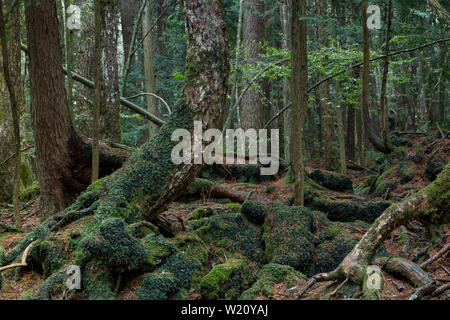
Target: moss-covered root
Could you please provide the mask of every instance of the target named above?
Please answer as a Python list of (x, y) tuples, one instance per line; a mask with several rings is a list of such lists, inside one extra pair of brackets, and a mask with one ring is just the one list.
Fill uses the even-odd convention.
[(367, 269), (373, 258), (377, 249), (393, 230), (400, 226), (412, 220), (416, 220), (421, 222), (426, 225), (432, 224), (447, 223), (450, 221), (450, 179), (450, 161), (441, 173), (440, 173), (435, 181), (410, 198), (398, 203), (392, 205), (375, 221), (363, 237), (359, 242), (334, 271), (314, 276), (301, 291), (302, 295), (315, 281), (343, 278), (347, 278), (353, 282), (363, 286), (363, 290), (367, 283), (368, 276)]
[(397, 257), (380, 257), (375, 260), (376, 264), (384, 267), (387, 272), (393, 275), (399, 276), (400, 278), (405, 279), (412, 285), (417, 288), (433, 281), (429, 276), (421, 267), (409, 260)]

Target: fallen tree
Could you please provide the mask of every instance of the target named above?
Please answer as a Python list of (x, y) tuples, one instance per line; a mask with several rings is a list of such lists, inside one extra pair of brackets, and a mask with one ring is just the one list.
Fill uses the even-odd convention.
[(299, 292), (298, 295), (300, 297), (315, 283), (319, 281), (336, 280), (347, 280), (357, 284), (363, 286), (363, 290), (370, 298), (371, 292), (367, 285), (368, 274), (367, 269), (372, 263), (377, 249), (393, 230), (414, 220), (426, 225), (448, 223), (450, 220), (450, 162), (446, 166), (438, 176), (436, 180), (420, 191), (413, 196), (403, 201), (392, 205), (379, 217), (375, 221), (359, 242), (340, 264), (336, 269), (330, 272), (317, 274), (311, 278)]

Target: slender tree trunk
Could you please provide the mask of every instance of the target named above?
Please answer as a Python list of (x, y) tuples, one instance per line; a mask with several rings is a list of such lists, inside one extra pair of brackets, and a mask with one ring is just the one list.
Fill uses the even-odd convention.
[[(281, 24), (284, 38), (282, 42), (282, 48), (287, 50), (291, 50), (291, 19), (290, 15), (291, 9), (290, 0), (283, 0), (280, 4), (280, 10)], [(283, 116), (283, 125), (284, 147), (284, 156), (286, 161), (290, 162), (290, 134), (291, 110), (287, 109)], [(291, 103), (291, 79), (286, 76), (283, 80), (283, 108), (284, 108)]]
[[(319, 88), (320, 107), (321, 115), (321, 120), (322, 155), (328, 167), (332, 168), (336, 161), (333, 145), (335, 138), (334, 123), (332, 111), (330, 103), (330, 92), (329, 83), (325, 81)], [(326, 30), (326, 23), (322, 22), (318, 26), (318, 43), (320, 49), (328, 46), (328, 34)], [(324, 20), (328, 15), (327, 10), (327, 4), (326, 0), (317, 0), (318, 15)], [(328, 63), (328, 56), (323, 56), (322, 61), (322, 68), (326, 70)], [(321, 77), (325, 75), (325, 71), (321, 76)]]
[[(3, 74), (6, 85), (8, 89), (11, 111), (14, 136), (15, 166), (14, 171), (13, 194), (13, 199), (16, 227), (20, 229), (22, 224), (19, 205), (21, 154), (21, 143), (20, 126), (19, 122), (21, 105), (16, 93), (23, 94), (20, 89), (18, 93), (15, 89), (21, 86), (16, 84), (21, 81), (20, 76), (20, 69), (18, 71), (17, 69), (17, 65), (10, 64), (19, 61), (19, 67), (20, 67), (20, 51), (17, 51), (17, 43), (18, 41), (20, 47), (20, 38), (16, 43), (16, 44), (12, 43), (11, 47), (15, 47), (15, 52), (19, 57), (15, 57), (15, 62), (10, 57), (6, 27), (6, 23), (3, 12), (3, 0), (0, 0), (0, 31), (1, 51)], [(11, 17), (16, 18), (12, 21), (14, 25), (20, 25), (17, 5)], [(16, 73), (16, 77), (14, 80), (11, 70)], [(8, 31), (8, 35), (12, 35), (12, 33)], [(17, 70), (19, 77), (17, 79)]]
[(120, 11), (121, 13), (122, 36), (123, 40), (124, 56), (124, 62), (127, 61), (128, 55), (130, 50), (134, 25), (134, 20), (136, 16), (139, 9), (139, 0), (119, 0)]
[[(153, 32), (150, 32), (143, 42), (144, 52), (144, 62), (145, 84), (145, 91), (151, 93), (156, 93), (155, 82), (154, 57), (154, 49)], [(143, 15), (142, 24), (142, 34), (145, 35), (148, 31), (152, 24), (152, 7), (148, 1)], [(147, 110), (152, 114), (157, 115), (158, 111), (156, 98), (152, 96), (147, 96)], [(157, 125), (150, 121), (148, 123), (149, 128), (148, 133), (148, 137), (150, 138), (154, 136), (159, 128)]]
[[(247, 64), (256, 64), (259, 60), (259, 54), (261, 51), (258, 45), (264, 41), (264, 32), (265, 20), (263, 16), (264, 12), (264, 0), (245, 0), (245, 14), (243, 24), (243, 35), (244, 47), (247, 51), (248, 55)], [(242, 127), (246, 129), (250, 128), (259, 129), (263, 128), (265, 123), (267, 114), (260, 95), (257, 88), (250, 88), (242, 100), (240, 111), (240, 115), (242, 123)], [(263, 81), (256, 82), (261, 86), (262, 86)]]
[(368, 2), (367, 0), (363, 0), (362, 5), (362, 11), (363, 20), (362, 18), (363, 28), (363, 77), (362, 100), (362, 109), (363, 121), (365, 132), (369, 140), (376, 149), (381, 152), (386, 153), (390, 153), (391, 149), (385, 147), (379, 136), (378, 137), (373, 128), (370, 120), (369, 105), (369, 62), (370, 58), (369, 43), (369, 30), (367, 24), (367, 8)]
[(449, 104), (447, 100), (447, 88), (448, 66), (448, 49), (447, 42), (442, 42), (441, 45), (440, 51), (441, 71), (439, 87), (439, 122), (443, 125), (445, 121), (446, 111), (448, 114), (448, 106)]
[(386, 97), (387, 83), (387, 79), (389, 68), (389, 58), (388, 56), (389, 52), (389, 48), (391, 33), (392, 11), (392, 0), (388, 0), (386, 15), (386, 20), (387, 26), (385, 48), (385, 54), (386, 56), (384, 60), (382, 80), (381, 89), (381, 95), (380, 99), (382, 118), (382, 134), (383, 142), (386, 148), (389, 148), (389, 135), (388, 116), (387, 95)]
[(238, 100), (239, 92), (238, 84), (239, 80), (238, 68), (240, 63), (241, 43), (242, 26), (243, 16), (244, 0), (239, 0), (239, 10), (238, 25), (236, 37), (236, 42), (235, 65), (235, 69), (233, 79), (233, 86), (231, 92), (231, 97), (227, 115), (223, 128), (226, 129), (230, 128), (234, 116), (237, 108), (234, 108), (236, 101)]
[(305, 20), (300, 20), (300, 17), (306, 16), (306, 0), (292, 0), (291, 22), (292, 26), (292, 100), (291, 123), (291, 148), (292, 170), (294, 178), (295, 188), (295, 205), (304, 205), (304, 194), (305, 174), (303, 158), (303, 148), (302, 144), (304, 119), (306, 112), (308, 96), (307, 89), (307, 29)]

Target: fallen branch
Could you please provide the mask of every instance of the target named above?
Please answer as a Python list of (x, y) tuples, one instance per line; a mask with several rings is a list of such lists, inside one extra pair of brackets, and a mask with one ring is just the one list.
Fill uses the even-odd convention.
[(21, 263), (12, 264), (2, 267), (0, 267), (0, 272), (2, 272), (6, 270), (18, 267), (26, 267), (28, 264), (26, 262), (27, 257), (30, 250), (33, 245), (34, 245), (35, 241), (31, 243), (30, 243), (25, 250), (22, 256)]
[(445, 254), (450, 248), (450, 242), (449, 242), (440, 250), (434, 255), (425, 261), (420, 264), (420, 267), (423, 269), (427, 267), (427, 266), (435, 261)]
[(336, 280), (339, 278), (339, 274), (336, 270), (328, 273), (320, 273), (310, 278), (307, 282), (300, 290), (297, 294), (296, 297), (298, 299), (302, 297), (308, 290), (311, 287), (317, 282), (321, 282), (331, 280)]
[[(120, 103), (124, 106), (133, 111), (141, 115), (145, 118), (160, 126), (166, 123), (165, 122), (147, 111), (126, 99), (120, 96)], [(73, 72), (70, 72), (71, 77), (76, 81), (82, 84), (91, 89), (95, 88), (94, 82), (79, 75)], [(21, 46), (23, 51), (28, 54), (28, 47), (22, 44)], [(66, 68), (62, 67), (64, 75), (68, 75), (68, 72)]]

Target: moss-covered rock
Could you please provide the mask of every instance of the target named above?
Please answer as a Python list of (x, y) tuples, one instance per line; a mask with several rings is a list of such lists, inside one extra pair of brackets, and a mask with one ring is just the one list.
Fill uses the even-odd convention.
[(90, 234), (83, 239), (81, 246), (86, 250), (103, 260), (112, 268), (124, 268), (130, 270), (139, 268), (146, 261), (146, 253), (145, 249), (139, 240), (130, 235), (126, 228), (127, 226), (123, 220), (119, 218), (111, 218), (103, 221), (100, 226), (98, 233)]
[(322, 186), (331, 190), (338, 191), (351, 191), (353, 188), (351, 179), (347, 176), (334, 172), (316, 169), (310, 174), (310, 178), (317, 182)]
[(439, 173), (443, 170), (447, 162), (445, 160), (438, 157), (432, 157), (427, 163), (426, 170), (425, 168), (425, 173), (427, 177), (430, 181), (434, 181)]
[(273, 263), (270, 263), (263, 266), (256, 276), (256, 281), (250, 288), (243, 292), (240, 298), (244, 300), (267, 299), (274, 294), (274, 285), (281, 283), (286, 283), (288, 287), (293, 286), (306, 280), (306, 276), (297, 271), (290, 266)]
[(26, 202), (39, 196), (40, 192), (39, 184), (34, 184), (29, 186), (22, 191), (20, 195), (20, 201), (22, 202)]
[(310, 209), (303, 207), (288, 207), (280, 203), (274, 203), (268, 209), (268, 214), (264, 223), (264, 232), (263, 237), (266, 249), (265, 252), (267, 261), (280, 264), (288, 265), (301, 270), (307, 267), (311, 262), (314, 253), (313, 236), (311, 232), (311, 228), (313, 220), (313, 213)]
[(212, 165), (204, 166), (198, 177), (217, 180), (224, 179), (237, 179), (241, 182), (259, 183), (273, 179), (273, 176), (261, 175), (260, 172), (260, 166), (251, 164), (239, 165), (235, 164), (229, 165), (222, 165), (214, 164)]
[(257, 263), (264, 263), (264, 258), (262, 232), (261, 228), (247, 220), (244, 216), (239, 213), (224, 213), (219, 215), (215, 215), (197, 220), (187, 221), (187, 226), (193, 230), (193, 232), (199, 236), (209, 248), (214, 256), (219, 254), (223, 257), (224, 250), (231, 254), (241, 255)]
[(391, 144), (396, 147), (405, 146), (411, 147), (413, 145), (412, 143), (407, 137), (403, 136), (392, 136), (391, 139)]
[(251, 273), (247, 265), (246, 259), (229, 259), (226, 263), (217, 265), (201, 280), (200, 287), (200, 291), (203, 299), (215, 299), (213, 300), (222, 299), (237, 299), (248, 285), (251, 275)]
[(246, 200), (242, 205), (241, 209), (241, 213), (250, 221), (256, 224), (263, 224), (265, 219), (266, 213), (265, 209), (263, 205), (255, 201), (250, 200)]
[(205, 243), (198, 236), (198, 235), (192, 232), (189, 232), (184, 234), (178, 235), (175, 240), (176, 246), (186, 254), (186, 256), (198, 262), (199, 266), (194, 273), (192, 278), (191, 285), (195, 289), (199, 290), (200, 286), (200, 282), (203, 276), (207, 274), (209, 270), (208, 258), (209, 256), (207, 247)]

